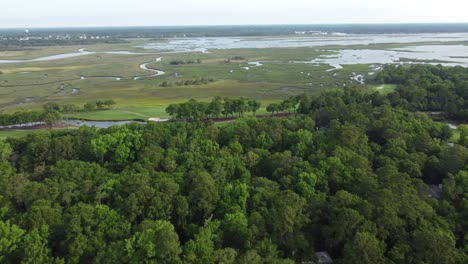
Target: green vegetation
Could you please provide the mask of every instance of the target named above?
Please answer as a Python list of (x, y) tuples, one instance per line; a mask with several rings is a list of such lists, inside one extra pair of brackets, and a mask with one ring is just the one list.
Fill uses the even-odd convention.
[(392, 84), (380, 84), (382, 85), (377, 85), (374, 87), (373, 88), (374, 91), (378, 91), (378, 92), (383, 94), (386, 95), (395, 91), (396, 87), (396, 85)]
[(452, 142), (458, 142), (460, 138), (460, 131), (457, 129), (453, 131), (453, 135), (451, 139)]
[[(214, 50), (209, 53), (180, 53), (150, 54), (145, 50), (134, 47), (144, 44), (145, 40), (133, 40), (129, 43), (86, 45), (82, 46), (44, 47), (34, 50), (22, 51), (0, 52), (0, 57), (7, 59), (30, 59), (64, 53), (76, 52), (82, 48), (92, 51), (113, 51), (126, 50), (144, 53), (124, 55), (99, 53), (58, 60), (22, 63), (0, 64), (0, 106), (2, 110), (9, 113), (24, 109), (40, 109), (47, 101), (61, 104), (82, 105), (100, 98), (113, 99), (117, 104), (116, 112), (129, 111), (140, 112), (152, 108), (163, 108), (173, 103), (179, 103), (192, 98), (200, 101), (209, 102), (214, 96), (229, 97), (244, 96), (259, 101), (264, 105), (282, 100), (284, 98), (304, 93), (316, 94), (325, 89), (352, 83), (349, 76), (353, 71), (365, 75), (369, 70), (368, 65), (352, 65), (335, 72), (326, 72), (331, 66), (323, 65), (318, 66), (299, 63), (289, 63), (293, 61), (307, 61), (321, 55), (331, 54), (331, 52), (312, 48), (243, 49), (221, 50)], [(153, 61), (162, 56), (162, 61), (152, 62), (147, 67), (165, 71), (165, 75), (137, 80), (132, 77), (148, 75), (148, 71), (140, 69), (141, 64)], [(262, 61), (263, 66), (253, 68), (248, 61)], [(90, 112), (89, 116), (79, 113), (82, 118), (91, 119), (97, 114)], [(172, 61), (195, 62), (173, 65)], [(161, 111), (154, 114), (148, 113), (150, 117), (160, 115)], [(247, 71), (242, 67), (251, 67)]]
[(42, 121), (42, 118), (44, 113), (41, 111), (17, 111), (17, 112), (10, 114), (0, 114), (0, 126), (4, 126), (18, 124), (36, 122)]
[(84, 110), (87, 111), (93, 111), (97, 109), (99, 110), (108, 109), (117, 103), (114, 100), (110, 99), (106, 100), (99, 100), (92, 102), (87, 102), (84, 106)]
[(462, 145), (468, 147), (468, 125), (460, 125), (457, 130), (458, 132), (458, 140), (457, 142)]
[[(5, 263), (37, 262), (46, 263), (295, 263), (315, 260), (315, 251), (328, 251), (337, 263), (420, 263), (463, 264), (468, 260), (466, 233), (468, 229), (467, 206), (468, 149), (459, 145), (448, 146), (452, 131), (447, 125), (432, 121), (426, 114), (392, 106), (395, 96), (378, 93), (363, 93), (356, 87), (328, 91), (317, 96), (302, 95), (274, 104), (299, 114), (286, 118), (244, 118), (218, 127), (208, 123), (184, 122), (155, 123), (144, 125), (133, 124), (101, 130), (85, 127), (75, 130), (34, 133), (23, 138), (0, 141), (0, 228), (2, 232), (0, 262)], [(192, 100), (167, 109), (187, 108), (187, 119), (192, 119), (211, 107), (215, 115), (232, 106), (240, 114), (240, 106), (256, 106), (254, 100), (214, 98), (209, 104)], [(428, 184), (442, 184), (438, 199), (427, 195)], [(468, 129), (461, 125), (461, 145), (468, 137)]]
[(11, 39), (0, 39), (0, 51), (13, 51), (30, 50), (34, 47), (55, 46), (60, 46), (87, 45), (100, 43), (111, 44), (120, 43), (124, 43), (127, 41), (116, 38), (82, 39), (78, 37), (74, 38), (64, 39), (53, 38), (55, 39), (36, 39), (32, 38), (27, 40)]
[(449, 118), (458, 119), (462, 121), (468, 121), (468, 69), (460, 66), (450, 68), (439, 66), (416, 65), (411, 67), (395, 66), (386, 66), (383, 71), (379, 72), (376, 77), (376, 80), (385, 83), (390, 83), (398, 85), (394, 93), (389, 94), (389, 98), (392, 102), (394, 106), (403, 107), (413, 111), (441, 111), (446, 112)]
[[(126, 43), (47, 47), (38, 47), (32, 50), (0, 52), (1, 59), (30, 59), (64, 53), (76, 52), (82, 48), (95, 52), (118, 51), (127, 50), (143, 54), (116, 54), (98, 53), (58, 60), (21, 63), (0, 64), (0, 107), (4, 112), (11, 113), (20, 110), (39, 110), (44, 103), (52, 102), (71, 105), (82, 105), (100, 98), (110, 99), (116, 102), (118, 109), (101, 114), (92, 112), (76, 114), (81, 118), (90, 119), (111, 116), (110, 112), (117, 113), (128, 111), (145, 114), (150, 117), (164, 115), (164, 111), (159, 111), (170, 104), (179, 103), (191, 99), (208, 102), (215, 96), (226, 97), (238, 97), (243, 96), (260, 102), (266, 106), (271, 103), (277, 103), (283, 99), (301, 94), (318, 95), (321, 91), (344, 86), (357, 85), (366, 90), (376, 89), (385, 94), (392, 92), (396, 85), (387, 82), (381, 85), (369, 82), (375, 77), (368, 73), (376, 71), (368, 65), (343, 65), (343, 69), (328, 71), (332, 66), (298, 63), (293, 62), (305, 62), (323, 55), (331, 55), (342, 46), (333, 46), (314, 48), (303, 47), (293, 48), (241, 49), (212, 50), (208, 53), (167, 53), (155, 54), (137, 47), (150, 41), (143, 39), (135, 39)], [(148, 68), (165, 71), (164, 75), (136, 80), (132, 77), (149, 75), (149, 71), (141, 69), (140, 65), (149, 62)], [(370, 46), (356, 45), (347, 48), (365, 49), (380, 49), (400, 47), (400, 44), (379, 44)], [(362, 84), (350, 79), (353, 73), (363, 75), (367, 84)], [(253, 61), (261, 61), (262, 65), (257, 67), (247, 64)], [(124, 116), (136, 118), (128, 114), (120, 115), (114, 117), (121, 120)], [(146, 113), (151, 108), (157, 109), (155, 113)], [(161, 61), (154, 60), (163, 57)]]
[(33, 130), (35, 131), (27, 130), (0, 130), (0, 141), (9, 138), (18, 138), (23, 137), (35, 132), (43, 131), (45, 130)]
[[(214, 81), (213, 79), (209, 79), (201, 78), (199, 79), (191, 80), (187, 80), (179, 81), (175, 82), (174, 85), (176, 86), (183, 86), (200, 85), (207, 84)], [(173, 84), (174, 83), (170, 82), (165, 81), (160, 84), (161, 87), (169, 87), (173, 86)]]
[(165, 106), (161, 106), (159, 107), (149, 107), (127, 108), (123, 108), (107, 110), (88, 112), (82, 112), (74, 113), (67, 116), (73, 118), (79, 119), (100, 120), (128, 120), (143, 119), (147, 119), (151, 117), (166, 117)]
[(208, 118), (217, 118), (224, 114), (225, 117), (232, 116), (243, 117), (245, 112), (252, 112), (254, 117), (262, 104), (254, 100), (247, 100), (243, 97), (236, 99), (215, 97), (210, 103), (198, 102), (193, 99), (185, 103), (177, 104), (171, 104), (166, 108), (166, 112), (173, 118), (177, 120), (193, 121), (198, 122), (202, 121)]
[[(340, 70), (330, 66), (301, 63), (340, 50), (343, 46), (251, 49), (215, 49), (205, 53), (153, 53), (137, 47), (149, 41), (128, 37), (172, 37), (186, 33), (175, 28), (170, 30), (136, 29), (109, 33), (109, 37), (80, 39), (79, 29), (64, 40), (59, 32), (53, 38), (38, 32), (31, 41), (23, 40), (22, 31), (0, 41), (0, 59), (32, 59), (85, 49), (100, 52), (61, 60), (0, 64), (0, 126), (41, 121), (49, 125), (37, 130), (0, 130), (0, 263), (183, 263), (218, 264), (269, 263), (284, 264), (316, 262), (315, 251), (327, 251), (335, 263), (442, 264), (468, 264), (468, 125), (459, 125), (455, 131), (442, 122), (434, 122), (426, 112), (436, 112), (442, 121), (455, 120), (457, 124), (468, 122), (468, 69), (461, 67), (449, 68), (438, 66), (388, 66), (376, 72), (377, 65), (344, 65)], [(84, 127), (71, 129), (52, 126), (64, 118), (103, 120), (147, 119), (153, 117), (171, 117), (170, 122), (126, 125), (102, 129)], [(258, 29), (232, 28), (195, 28), (191, 36), (285, 34), (292, 29), (284, 26)], [(351, 49), (379, 49), (404, 47), (412, 44), (371, 44), (346, 46)], [(164, 75), (139, 79), (134, 77), (151, 75), (142, 65), (164, 71)], [(111, 54), (106, 51), (134, 51), (142, 54)], [(358, 75), (364, 76), (366, 85), (350, 78)], [(164, 42), (168, 40), (156, 39), (150, 42)], [(255, 61), (261, 62), (261, 66), (251, 65)], [(215, 124), (212, 120), (229, 122)], [(102, 36), (102, 31), (91, 36)]]
[(11, 114), (0, 114), (0, 126), (4, 126), (13, 125), (36, 122), (44, 122), (47, 124), (52, 125), (56, 123), (61, 119), (62, 115), (78, 113), (80, 112), (85, 113), (101, 111), (108, 109), (117, 103), (109, 98), (108, 100), (99, 100), (87, 103), (81, 108), (75, 105), (70, 104), (64, 105), (60, 105), (56, 103), (50, 102), (43, 105), (43, 111), (18, 111)]
[(79, 129), (76, 127), (51, 127), (53, 128), (48, 127), (50, 128), (30, 129), (22, 129), (24, 130), (18, 129), (0, 130), (0, 141), (9, 138), (22, 138), (28, 136), (29, 134), (45, 132), (54, 131), (63, 131)]
[(189, 64), (193, 64), (197, 63), (200, 64), (201, 62), (201, 60), (199, 59), (195, 60), (176, 60), (170, 61), (170, 64), (173, 65), (178, 65)]

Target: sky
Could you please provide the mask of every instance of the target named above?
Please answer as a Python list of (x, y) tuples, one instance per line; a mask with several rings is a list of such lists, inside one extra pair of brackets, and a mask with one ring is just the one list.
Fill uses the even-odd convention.
[(0, 28), (70, 27), (121, 26), (156, 26), (179, 25), (248, 25), (271, 24), (336, 24), (359, 23), (461, 23), (468, 22), (468, 0), (309, 0), (156, 0), (0, 0)]

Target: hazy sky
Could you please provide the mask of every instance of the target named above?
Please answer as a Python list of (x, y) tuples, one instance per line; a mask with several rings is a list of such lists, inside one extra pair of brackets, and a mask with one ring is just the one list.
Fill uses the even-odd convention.
[(468, 0), (462, 0), (229, 0), (79, 0), (4, 0), (0, 4), (0, 28), (7, 28), (94, 26), (147, 26), (170, 25), (223, 25), (246, 24), (309, 24), (332, 23), (403, 23), (426, 22), (468, 22)]

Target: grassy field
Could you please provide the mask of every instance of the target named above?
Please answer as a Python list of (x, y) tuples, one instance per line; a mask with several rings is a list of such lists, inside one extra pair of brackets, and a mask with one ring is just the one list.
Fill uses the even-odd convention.
[[(303, 93), (316, 94), (325, 89), (350, 85), (357, 85), (367, 90), (374, 89), (386, 93), (393, 91), (394, 86), (383, 86), (363, 85), (350, 78), (354, 74), (362, 74), (366, 80), (372, 78), (369, 65), (344, 65), (344, 69), (332, 70), (332, 66), (301, 63), (321, 56), (333, 54), (333, 50), (343, 49), (343, 46), (286, 48), (242, 49), (211, 50), (207, 53), (165, 53), (155, 54), (151, 51), (136, 47), (155, 40), (138, 39), (119, 44), (100, 44), (84, 46), (63, 46), (38, 48), (34, 50), (0, 52), (0, 59), (30, 59), (65, 53), (76, 52), (81, 48), (98, 53), (51, 61), (40, 61), (21, 63), (0, 64), (0, 112), (11, 112), (24, 109), (39, 109), (46, 102), (82, 105), (87, 102), (102, 99), (113, 99), (117, 104), (114, 110), (76, 114), (71, 117), (99, 120), (113, 120), (140, 119), (157, 116), (166, 117), (164, 110), (168, 104), (181, 102), (192, 98), (206, 102), (215, 96), (230, 97), (243, 96), (261, 101), (264, 105), (282, 100), (287, 97)], [(133, 81), (133, 77), (151, 74), (151, 72), (141, 69), (140, 65), (150, 62), (147, 67), (165, 71), (165, 75)], [(211, 83), (199, 85), (177, 86), (177, 82), (188, 80), (196, 80), (201, 78), (214, 79)], [(346, 48), (393, 48), (399, 45), (380, 44), (382, 45), (351, 46)], [(101, 53), (108, 51), (128, 51), (146, 53), (126, 55)], [(199, 61), (201, 63), (177, 65), (170, 64), (174, 60), (185, 61)], [(247, 63), (259, 60), (264, 65), (257, 67)], [(240, 60), (227, 60), (234, 57), (242, 57)], [(157, 57), (163, 57), (163, 61), (155, 62)], [(163, 82), (170, 84), (166, 87), (161, 87)]]
[(80, 113), (69, 115), (70, 118), (84, 119), (97, 120), (130, 120), (141, 119), (146, 120), (151, 117), (167, 117), (165, 110), (166, 106), (161, 106), (157, 107), (123, 108), (93, 112), (89, 113)]
[[(316, 93), (325, 88), (340, 86), (350, 82), (349, 72), (359, 70), (363, 72), (369, 71), (367, 65), (358, 65), (338, 71), (326, 72), (331, 66), (296, 63), (289, 61), (306, 60), (328, 53), (310, 48), (281, 48), (279, 49), (256, 49), (216, 50), (207, 54), (198, 53), (168, 54), (120, 55), (99, 53), (58, 60), (22, 63), (0, 64), (0, 109), (5, 112), (10, 112), (23, 109), (37, 109), (47, 102), (69, 103), (79, 105), (98, 99), (114, 99), (119, 109), (106, 112), (77, 115), (82, 118), (95, 119), (122, 119), (164, 115), (164, 106), (192, 98), (200, 100), (209, 100), (214, 96), (248, 97), (267, 103), (281, 100), (289, 96), (302, 93)], [(165, 75), (133, 81), (133, 76), (144, 76), (151, 72), (140, 69), (139, 65), (153, 61), (158, 57), (164, 57), (164, 61), (151, 63), (148, 67), (166, 71)], [(86, 48), (92, 51), (117, 50), (136, 50), (132, 46), (138, 43), (132, 42), (131, 44), (103, 45), (95, 45)], [(212, 83), (202, 85), (176, 86), (175, 82), (200, 78), (214, 79)], [(23, 58), (34, 58), (53, 54), (51, 48), (47, 47), (43, 50), (29, 51)], [(172, 60), (201, 60), (200, 64), (171, 65)], [(55, 47), (55, 54), (76, 51), (78, 47)], [(252, 67), (248, 62), (261, 60), (264, 66)], [(226, 62), (227, 58), (242, 56), (243, 60)], [(161, 87), (162, 82), (168, 82), (171, 86)], [(125, 78), (120, 81), (110, 76)], [(250, 67), (249, 71), (242, 67)]]
[[(24, 137), (33, 132), (47, 132), (51, 130), (49, 129), (44, 129), (38, 129), (14, 130), (0, 130), (0, 140), (3, 140), (9, 137), (16, 138)], [(78, 129), (74, 127), (70, 127), (68, 128), (59, 128), (55, 129), (54, 127), (54, 130), (61, 130)]]
[[(31, 133), (31, 130), (9, 130), (7, 131), (0, 131), (0, 140), (3, 140), (9, 137), (11, 137), (16, 138), (25, 136), (30, 133)], [(36, 130), (34, 131), (38, 131), (40, 130)]]
[[(99, 111), (88, 113), (81, 113), (71, 114), (67, 116), (68, 118), (83, 119), (100, 121), (115, 120), (117, 121), (122, 120), (146, 120), (153, 117), (167, 118), (171, 117), (165, 112), (166, 106), (165, 104), (164, 106), (150, 107), (143, 107), (123, 108), (107, 110)], [(269, 102), (263, 102), (262, 106), (257, 112), (257, 114), (264, 114), (268, 113), (266, 110), (266, 105), (274, 101)]]
[(396, 85), (389, 84), (385, 84), (383, 85), (376, 85), (372, 87), (371, 88), (371, 89), (379, 92), (385, 95), (391, 93), (396, 89)]

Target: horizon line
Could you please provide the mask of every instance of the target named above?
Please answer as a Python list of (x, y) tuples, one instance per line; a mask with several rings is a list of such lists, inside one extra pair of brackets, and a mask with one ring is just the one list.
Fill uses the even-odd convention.
[(238, 27), (261, 26), (326, 26), (337, 25), (341, 26), (366, 25), (468, 25), (468, 22), (399, 22), (371, 23), (365, 22), (363, 23), (302, 23), (282, 24), (278, 23), (266, 24), (205, 24), (183, 25), (116, 25), (104, 25), (82, 26), (48, 26), (26, 27), (1, 27), (0, 25), (0, 30), (13, 30), (36, 29), (76, 29), (87, 28), (91, 29), (96, 28), (136, 28), (177, 27), (182, 28), (187, 27)]

